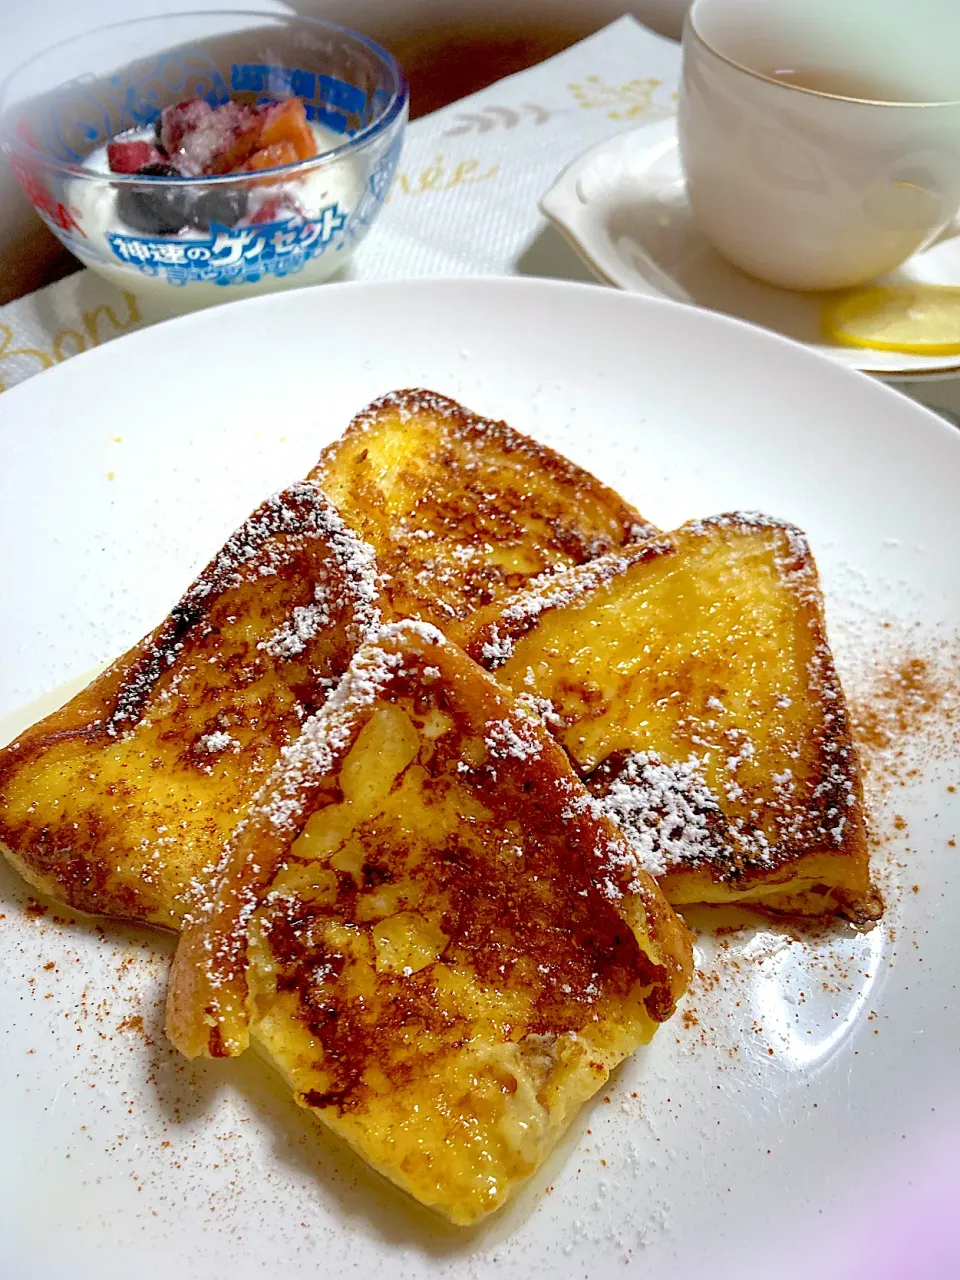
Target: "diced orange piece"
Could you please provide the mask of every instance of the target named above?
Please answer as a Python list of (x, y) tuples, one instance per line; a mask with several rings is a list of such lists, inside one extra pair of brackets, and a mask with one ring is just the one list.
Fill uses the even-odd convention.
[(306, 116), (303, 102), (298, 98), (288, 98), (271, 107), (265, 112), (260, 137), (260, 148), (268, 148), (276, 144), (289, 143), (295, 148), (297, 159), (304, 160), (314, 157), (317, 153), (317, 143)]
[[(202, 170), (219, 176), (242, 168), (246, 161), (261, 145), (261, 121), (259, 115), (250, 108), (234, 102), (228, 102), (216, 110), (211, 117), (214, 123), (214, 153)], [(211, 145), (204, 138), (201, 145)], [(203, 133), (202, 127), (197, 133)]]
[(248, 159), (244, 169), (253, 171), (269, 169), (297, 162), (300, 158), (295, 147), (291, 142), (283, 141), (259, 149)]

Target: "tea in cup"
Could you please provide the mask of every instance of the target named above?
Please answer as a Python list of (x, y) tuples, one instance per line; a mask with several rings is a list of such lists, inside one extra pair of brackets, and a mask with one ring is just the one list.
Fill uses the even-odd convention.
[(945, 234), (955, 234), (960, 187), (960, 5), (931, 0), (755, 0), (693, 0), (683, 34), (683, 76), (678, 115), (679, 146), (691, 209), (701, 229), (728, 260), (755, 277), (789, 289), (824, 290), (859, 285), (895, 268)]

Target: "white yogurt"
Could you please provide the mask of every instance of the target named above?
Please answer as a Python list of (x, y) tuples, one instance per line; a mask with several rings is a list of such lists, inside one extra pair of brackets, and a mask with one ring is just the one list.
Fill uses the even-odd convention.
[[(175, 235), (152, 235), (127, 225), (117, 213), (117, 186), (94, 179), (74, 179), (69, 185), (69, 202), (87, 239), (71, 245), (89, 267), (120, 287), (136, 294), (146, 312), (157, 316), (175, 314), (242, 297), (323, 282), (343, 266), (351, 252), (337, 233), (363, 196), (365, 177), (357, 162), (348, 157), (304, 177), (258, 188), (250, 214), (264, 201), (282, 192), (292, 197), (298, 209), (281, 209), (269, 224), (251, 226), (248, 214), (225, 237), (188, 227)], [(320, 155), (343, 143), (344, 136), (311, 122)], [(85, 167), (99, 174), (110, 175), (105, 145), (86, 158)], [(210, 278), (177, 281), (202, 269)], [(152, 140), (152, 131), (128, 137)], [(216, 283), (233, 271), (229, 283)]]

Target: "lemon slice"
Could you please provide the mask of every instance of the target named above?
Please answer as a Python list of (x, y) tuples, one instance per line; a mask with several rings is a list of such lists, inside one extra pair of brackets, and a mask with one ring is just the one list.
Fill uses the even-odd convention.
[(960, 354), (960, 287), (913, 285), (892, 287), (870, 286), (849, 291), (826, 303), (822, 313), (822, 328), (826, 337), (841, 345), (922, 355), (945, 355)]

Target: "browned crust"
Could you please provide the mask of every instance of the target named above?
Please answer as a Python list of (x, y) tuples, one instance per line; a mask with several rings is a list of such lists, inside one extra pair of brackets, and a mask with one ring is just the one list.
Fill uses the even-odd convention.
[[(501, 422), (483, 418), (447, 397), (422, 389), (406, 389), (380, 397), (357, 416), (341, 438), (325, 449), (311, 475), (328, 488), (346, 518), (373, 544), (386, 572), (392, 576), (391, 595), (396, 611), (437, 623), (456, 639), (457, 626), (479, 606), (523, 585), (531, 572), (504, 570), (495, 553), (515, 542), (540, 561), (534, 573), (556, 564), (580, 563), (656, 531), (613, 490), (572, 461)], [(361, 472), (368, 444), (381, 431), (390, 429), (395, 418), (437, 425), (435, 450), (426, 463), (443, 467), (444, 484), (429, 483), (412, 469), (403, 478), (421, 488), (415, 506), (387, 526), (380, 516), (381, 492), (368, 484)], [(489, 480), (489, 470), (519, 461), (522, 486)], [(426, 553), (435, 557), (440, 572), (419, 580), (416, 571)], [(452, 548), (475, 553), (469, 558), (450, 559)], [(526, 516), (540, 525), (535, 537), (523, 520)], [(418, 538), (427, 531), (432, 535), (427, 547)], [(451, 581), (443, 583), (443, 570), (450, 570)], [(412, 468), (424, 459), (410, 458)]]
[[(456, 720), (456, 740), (483, 733), (493, 721), (508, 721), (536, 738), (536, 757), (498, 759), (496, 775), (480, 767), (464, 772), (464, 786), (479, 788), (483, 804), (501, 823), (529, 821), (529, 813), (518, 805), (520, 796), (531, 796), (539, 827), (555, 852), (579, 867), (612, 848), (629, 864), (629, 850), (617, 829), (593, 806), (572, 771), (566, 757), (535, 720), (520, 716), (511, 698), (440, 634), (417, 623), (400, 623), (359, 654), (337, 694), (278, 765), (245, 826), (233, 842), (212, 902), (185, 930), (172, 969), (166, 1024), (170, 1039), (188, 1056), (234, 1054), (247, 1046), (251, 1013), (246, 982), (247, 922), (262, 903), (290, 849), (311, 814), (338, 799), (338, 770), (374, 709), (368, 693), (371, 671), (382, 670), (376, 700), (392, 701), (402, 696), (427, 697)], [(657, 1021), (669, 1017), (690, 976), (691, 962), (689, 935), (647, 875), (639, 871), (630, 882), (631, 900), (642, 902), (650, 948), (641, 966), (654, 983), (646, 1007)], [(598, 934), (610, 923), (637, 947), (633, 933), (625, 934), (622, 916), (594, 881), (573, 870), (584, 884)], [(403, 660), (383, 675), (383, 654)], [(473, 894), (483, 896), (483, 885), (473, 884)], [(482, 953), (475, 952), (477, 967), (482, 968)]]
[(14, 743), (0, 751), (0, 790), (16, 766), (38, 750), (69, 737), (81, 737), (88, 743), (116, 737), (119, 731), (139, 720), (161, 677), (173, 666), (187, 636), (199, 629), (227, 590), (250, 578), (246, 570), (260, 568), (259, 557), (267, 543), (279, 535), (309, 528), (320, 490), (300, 484), (259, 506), (203, 570), (168, 615), (152, 632), (130, 649), (65, 706), (25, 730)]
[[(584, 606), (593, 594), (637, 566), (684, 552), (691, 539), (760, 532), (778, 534), (782, 580), (794, 596), (797, 635), (811, 639), (810, 682), (820, 715), (815, 734), (819, 777), (809, 796), (805, 821), (787, 834), (760, 860), (737, 837), (723, 804), (704, 816), (714, 838), (713, 853), (696, 867), (671, 869), (661, 883), (669, 900), (680, 903), (697, 901), (690, 886), (708, 874), (714, 885), (723, 884), (730, 901), (763, 885), (783, 884), (780, 909), (788, 912), (815, 908), (843, 913), (858, 921), (876, 918), (883, 906), (870, 881), (861, 776), (844, 696), (830, 650), (816, 565), (805, 535), (792, 524), (761, 514), (736, 512), (700, 520), (585, 565), (544, 576), (513, 597), (477, 612), (465, 628), (464, 649), (487, 669), (496, 672), (509, 658), (515, 644), (537, 629), (543, 616), (556, 610)], [(585, 781), (601, 797), (618, 778), (625, 761), (615, 755), (607, 759)], [(817, 884), (805, 899), (789, 897), (790, 884), (805, 875), (808, 867), (841, 878)], [(744, 804), (770, 801), (763, 793), (746, 791)], [(845, 818), (839, 841), (831, 833), (841, 815)]]
[[(104, 757), (113, 751), (121, 757), (131, 736), (155, 754), (151, 770), (157, 779), (211, 767), (195, 751), (195, 741), (204, 729), (226, 723), (245, 738), (237, 757), (216, 764), (223, 774), (220, 803), (238, 815), (256, 788), (255, 771), (269, 767), (298, 731), (302, 716), (311, 713), (327, 696), (320, 676), (340, 676), (363, 636), (349, 573), (339, 577), (339, 610), (323, 634), (304, 646), (296, 661), (275, 658), (243, 639), (229, 637), (230, 628), (255, 608), (264, 639), (296, 609), (309, 606), (318, 571), (339, 575), (341, 564), (331, 552), (330, 523), (343, 524), (317, 485), (302, 482), (263, 503), (232, 536), (159, 626), (63, 707), (29, 728), (0, 753), (0, 842), (8, 859), (32, 884), (77, 910), (176, 927), (196, 866), (175, 846), (165, 854), (175, 887), (173, 898), (147, 873), (135, 881), (115, 874), (118, 852), (136, 860), (136, 850), (127, 839), (125, 815), (138, 797), (120, 778), (101, 786), (97, 780)], [(10, 816), (29, 792), (33, 768), (56, 761), (89, 761), (90, 796), (63, 796), (66, 812), (37, 795), (27, 818), (17, 821)], [(180, 673), (214, 663), (209, 682), (199, 681), (191, 697), (164, 720), (165, 729), (151, 737), (150, 716), (158, 698), (169, 697)], [(284, 695), (278, 702), (263, 701), (252, 719), (240, 701), (244, 688), (272, 675)], [(218, 828), (198, 815), (190, 830), (215, 862), (222, 844)]]
[(564, 455), (518, 431), (502, 420), (489, 419), (475, 413), (450, 398), (423, 388), (409, 388), (390, 392), (375, 400), (353, 419), (341, 437), (323, 450), (309, 478), (322, 482), (325, 469), (336, 462), (342, 449), (363, 441), (368, 432), (377, 430), (384, 414), (400, 413), (413, 416), (427, 412), (440, 416), (461, 435), (468, 449), (475, 449), (479, 443), (494, 445), (498, 453), (520, 455), (536, 470), (550, 477), (561, 489), (588, 495), (599, 504), (607, 508), (621, 527), (623, 542), (653, 533), (657, 530), (614, 490)]

